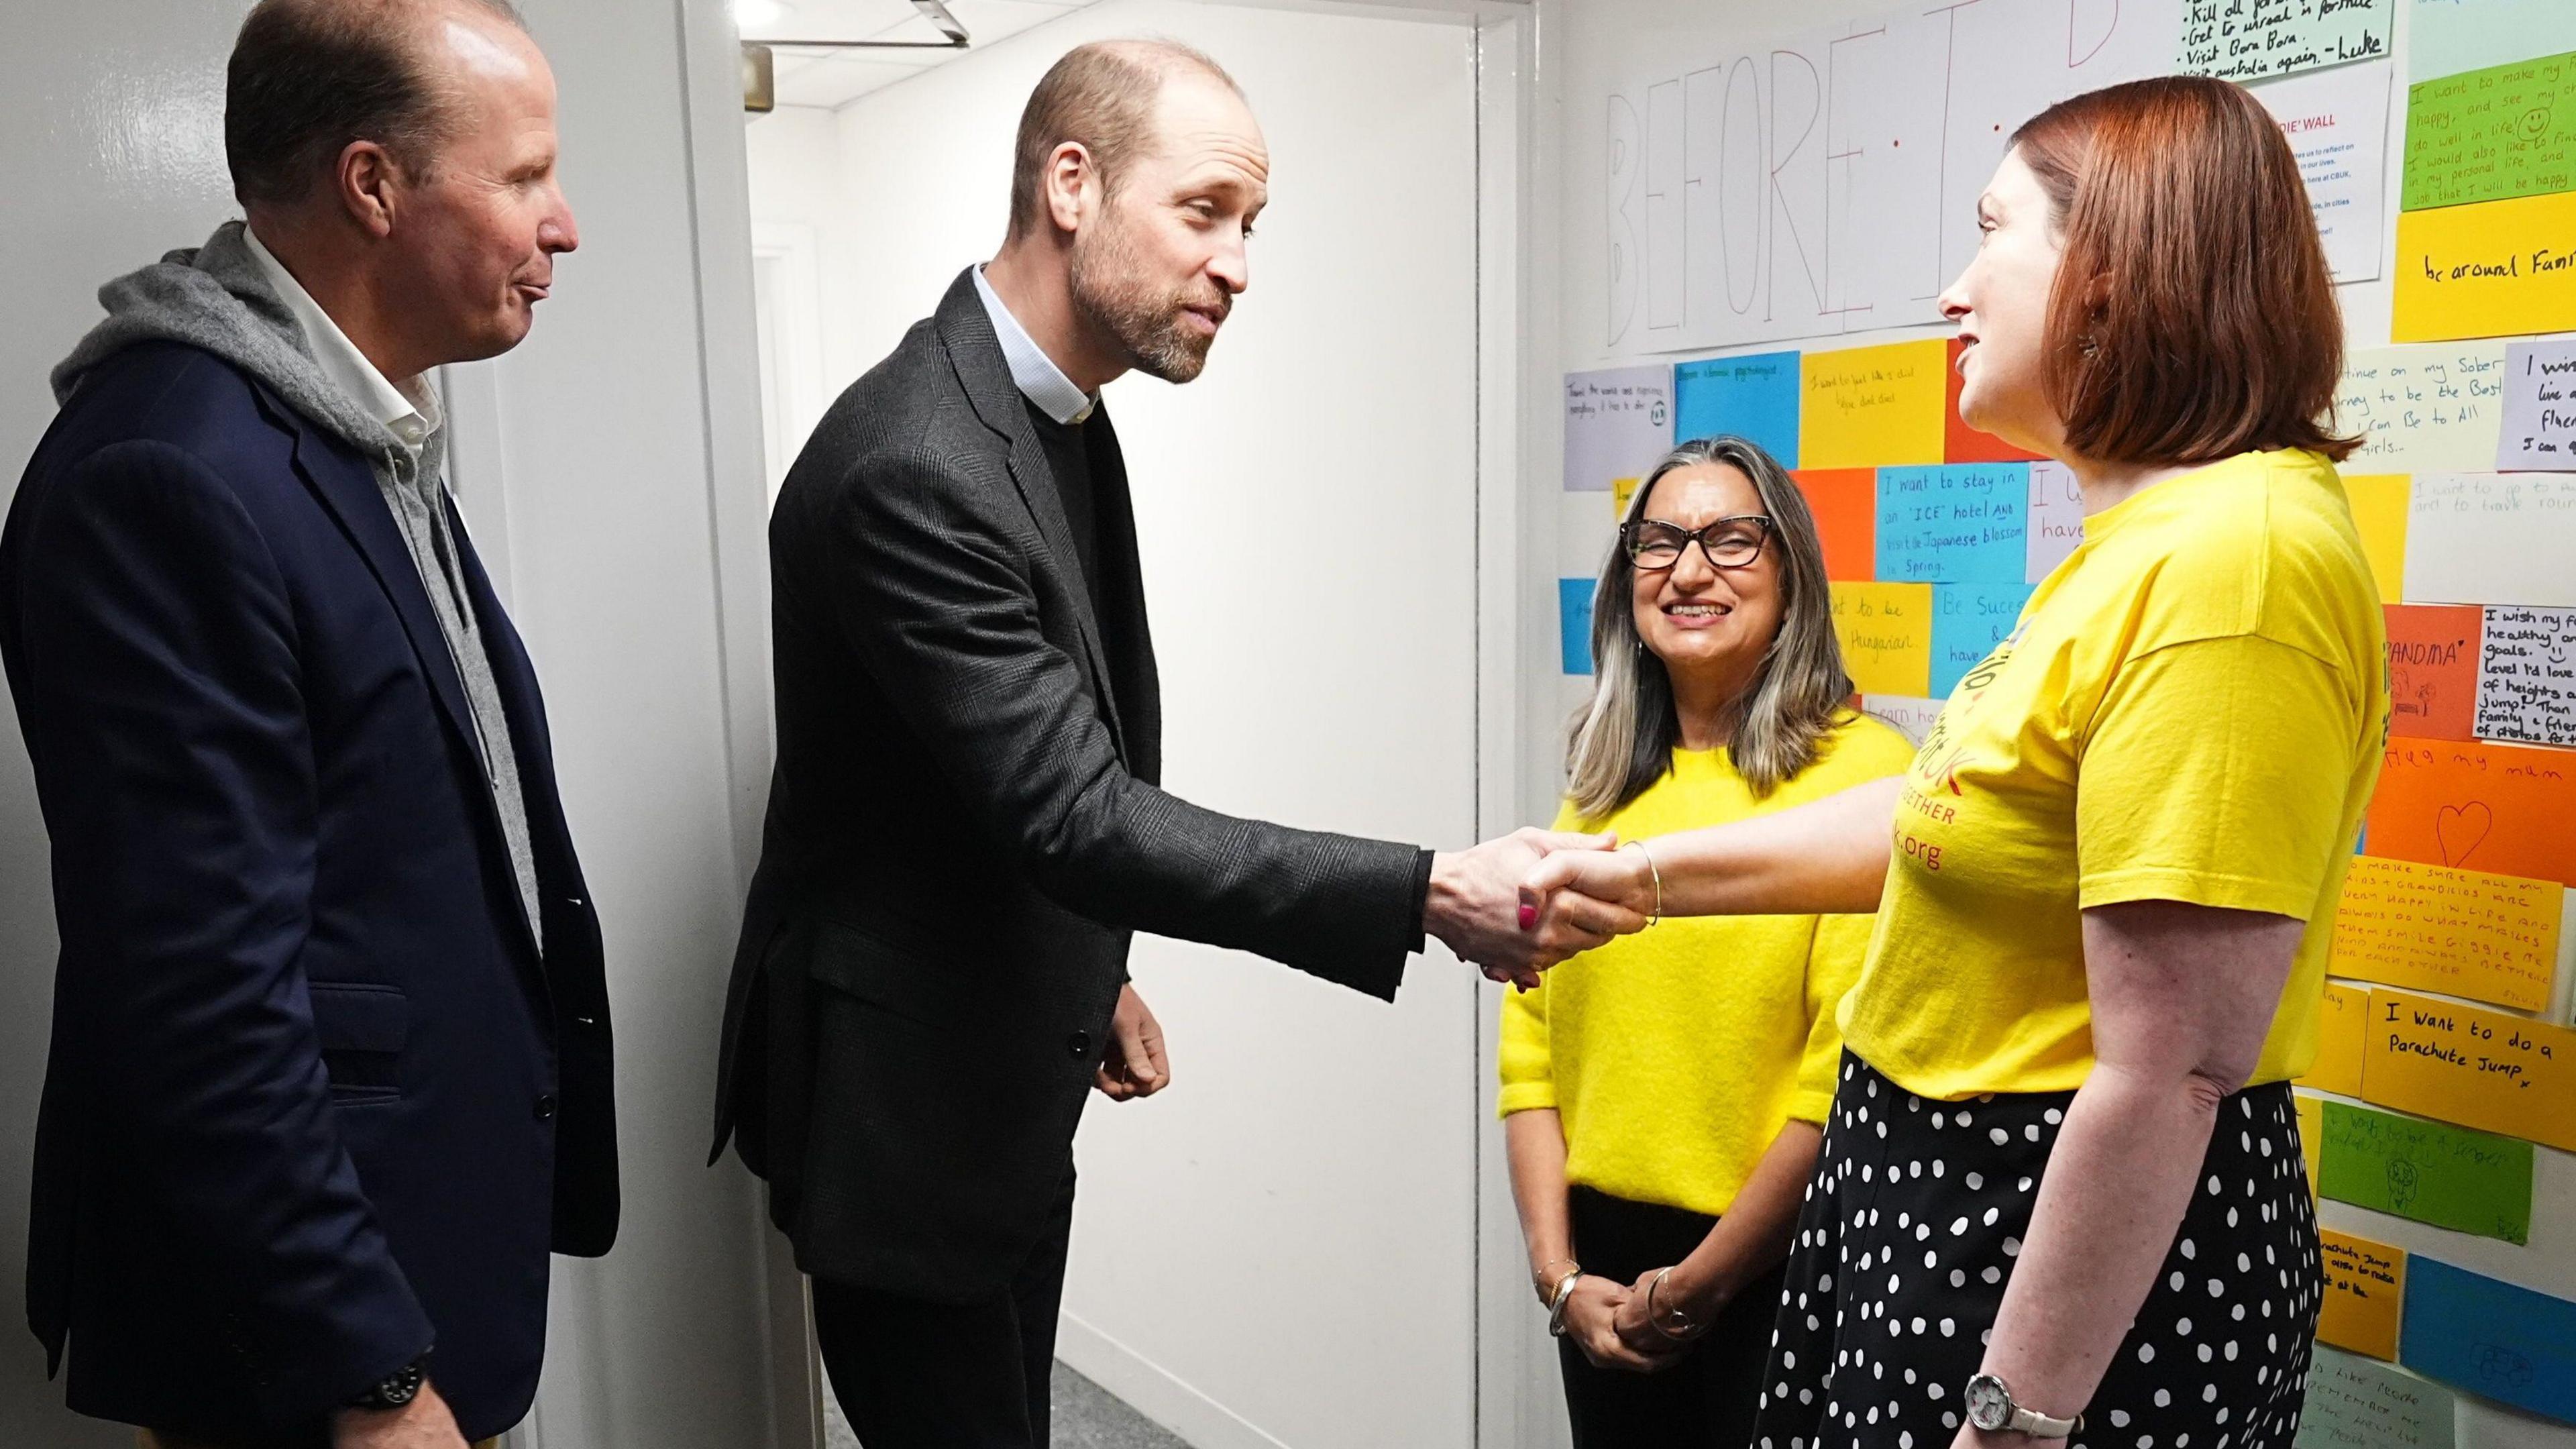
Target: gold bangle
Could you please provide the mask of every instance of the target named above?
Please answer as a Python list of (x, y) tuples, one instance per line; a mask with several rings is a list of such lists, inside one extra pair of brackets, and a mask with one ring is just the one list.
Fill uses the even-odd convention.
[(1659, 868), (1643, 840), (1630, 840), (1622, 848), (1632, 847), (1637, 849), (1648, 864), (1654, 890), (1654, 907), (1646, 922), (1649, 927), (1659, 923), (1663, 914), (1663, 887)]

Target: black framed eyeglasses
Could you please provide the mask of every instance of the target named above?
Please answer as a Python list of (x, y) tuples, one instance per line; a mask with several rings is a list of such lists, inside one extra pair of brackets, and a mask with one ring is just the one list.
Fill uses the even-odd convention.
[(1741, 569), (1758, 559), (1774, 530), (1773, 520), (1765, 515), (1742, 515), (1718, 519), (1695, 531), (1657, 520), (1640, 519), (1622, 525), (1622, 542), (1636, 570), (1656, 573), (1676, 566), (1691, 542), (1697, 540), (1710, 563), (1719, 569)]

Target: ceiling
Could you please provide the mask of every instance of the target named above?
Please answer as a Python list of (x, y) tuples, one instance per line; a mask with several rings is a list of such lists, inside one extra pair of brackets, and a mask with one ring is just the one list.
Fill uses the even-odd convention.
[[(860, 40), (941, 42), (944, 35), (907, 0), (735, 0), (745, 40)], [(780, 105), (834, 108), (968, 52), (940, 47), (914, 50), (778, 50), (775, 55), (776, 97)], [(1091, 0), (944, 0), (977, 48), (1071, 12)]]

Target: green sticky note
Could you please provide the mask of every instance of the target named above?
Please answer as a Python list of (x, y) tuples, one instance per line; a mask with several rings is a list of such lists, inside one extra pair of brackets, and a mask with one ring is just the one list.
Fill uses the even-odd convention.
[(2319, 1195), (2438, 1226), (2519, 1244), (2528, 1243), (2533, 1190), (2533, 1146), (2528, 1142), (2330, 1101), (2324, 1104), (2324, 1140), (2320, 1154)]
[(2410, 85), (2401, 206), (2413, 210), (2576, 190), (2576, 51), (2509, 63)]
[(2454, 1449), (2454, 1395), (2441, 1386), (2394, 1367), (2318, 1345), (2309, 1370), (2302, 1413), (2294, 1444), (2296, 1449)]

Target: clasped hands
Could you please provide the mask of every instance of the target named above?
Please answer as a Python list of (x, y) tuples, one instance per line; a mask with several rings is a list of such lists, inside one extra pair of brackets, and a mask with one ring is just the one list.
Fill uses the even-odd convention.
[[(1677, 1362), (1698, 1335), (1674, 1336), (1649, 1319), (1649, 1298), (1659, 1300), (1655, 1306), (1669, 1316), (1687, 1294), (1680, 1283), (1681, 1269), (1651, 1269), (1628, 1285), (1611, 1278), (1591, 1275), (1578, 1278), (1568, 1296), (1564, 1316), (1565, 1337), (1596, 1367), (1642, 1373), (1655, 1373)], [(1693, 1302), (1685, 1308), (1696, 1322), (1705, 1322), (1714, 1305)], [(1659, 1292), (1652, 1291), (1658, 1274), (1673, 1273)], [(1548, 1299), (1549, 1285), (1541, 1285), (1541, 1301)]]
[(1655, 902), (1649, 862), (1639, 849), (1622, 849), (1616, 833), (1584, 834), (1526, 828), (1466, 851), (1435, 855), (1424, 928), (1492, 979), (1526, 989), (1537, 986), (1541, 972), (1569, 957), (1645, 927)]

